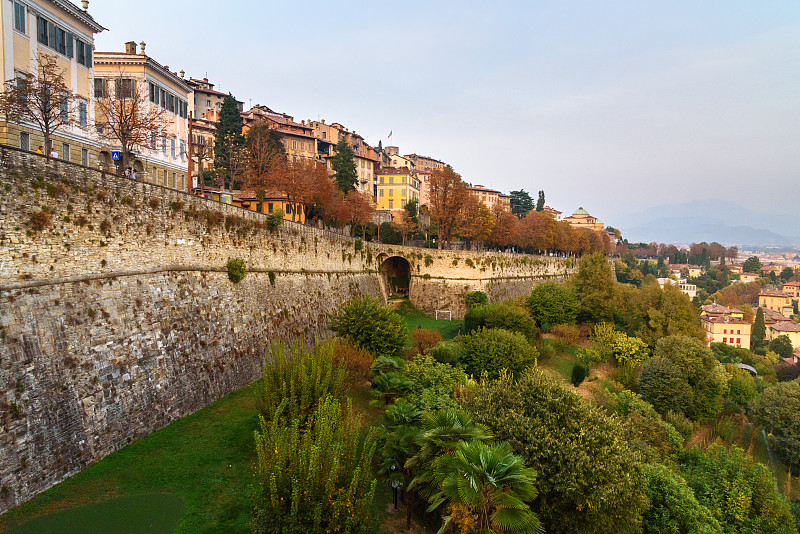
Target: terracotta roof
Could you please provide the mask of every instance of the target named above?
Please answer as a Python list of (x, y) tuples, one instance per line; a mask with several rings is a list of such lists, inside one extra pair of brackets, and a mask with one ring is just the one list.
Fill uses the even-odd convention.
[(769, 326), (774, 330), (784, 332), (800, 332), (800, 325), (792, 321), (781, 321)]
[(725, 315), (726, 316), (707, 316), (701, 317), (701, 320), (706, 322), (718, 324), (744, 324), (751, 325), (747, 322), (742, 319), (729, 316)]
[(702, 311), (706, 313), (713, 314), (720, 314), (743, 313), (725, 306), (714, 304), (711, 305), (705, 305), (701, 306)]
[(753, 273), (746, 272), (742, 272), (741, 274), (740, 272), (740, 277), (743, 276), (749, 276), (760, 277), (760, 275)]
[(800, 287), (800, 281), (797, 281), (793, 282), (787, 282), (782, 285), (785, 287)]

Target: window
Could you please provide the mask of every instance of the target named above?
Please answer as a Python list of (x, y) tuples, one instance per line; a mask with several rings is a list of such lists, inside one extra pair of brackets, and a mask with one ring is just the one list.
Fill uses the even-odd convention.
[(185, 190), (186, 188), (185, 175), (181, 174), (180, 179), (180, 186), (182, 190)]
[(173, 159), (176, 155), (176, 143), (174, 138), (170, 138), (170, 154)]
[(69, 99), (68, 95), (61, 95), (59, 102), (59, 117), (61, 122), (65, 123), (69, 122)]
[(25, 132), (21, 132), (20, 135), (20, 148), (23, 150), (29, 151), (30, 149), (30, 137), (29, 133)]
[(389, 199), (388, 204), (389, 209), (393, 209), (393, 199)]
[(727, 334), (727, 329), (724, 329), (723, 332), (725, 334)]
[(326, 139), (326, 132), (322, 132), (322, 139)]
[(134, 86), (135, 80), (128, 78), (119, 78), (115, 80), (115, 96), (119, 98), (132, 98), (134, 94)]
[(737, 338), (737, 344), (741, 344), (741, 338)]
[(172, 174), (172, 188), (177, 188), (177, 174), (178, 173), (174, 172)]
[(163, 184), (166, 188), (167, 185), (168, 179), (168, 171), (165, 169), (163, 172)]
[(160, 91), (161, 99), (161, 107), (162, 107), (166, 109), (167, 107), (167, 93), (163, 89)]
[(75, 43), (77, 50), (77, 62), (82, 65), (87, 66), (87, 62), (86, 53), (87, 45), (78, 39), (77, 38)]
[(274, 209), (274, 207), (273, 203), (268, 203), (268, 212), (269, 214), (273, 213)]
[(207, 100), (206, 102), (206, 106), (207, 108), (211, 108), (212, 107), (212, 103), (211, 100)]
[(48, 21), (41, 17), (37, 17), (37, 38), (38, 42), (45, 45), (49, 45), (47, 25), (48, 27)]
[(166, 154), (166, 137), (162, 137), (161, 140), (162, 152), (165, 156)]
[(103, 98), (107, 96), (107, 79), (95, 77), (94, 80), (94, 94), (95, 98)]
[(81, 164), (85, 166), (88, 166), (89, 162), (89, 153), (88, 149), (82, 147), (81, 152)]
[(185, 141), (181, 140), (180, 143), (180, 156), (182, 160), (185, 159), (186, 152)]
[(156, 134), (155, 132), (151, 132), (150, 145), (152, 150), (156, 150), (157, 148)]
[(56, 32), (55, 47), (58, 52), (66, 56), (66, 32), (62, 28), (56, 27)]
[(297, 142), (296, 140), (292, 140), (292, 150), (297, 150)]
[(22, 33), (26, 33), (26, 14), (25, 7), (21, 4), (17, 2), (14, 2), (14, 29)]
[(727, 343), (727, 337), (723, 337), (723, 341), (722, 341), (723, 343)]
[(66, 33), (66, 54), (68, 58), (74, 58), (74, 36), (70, 33)]
[(88, 127), (88, 107), (87, 102), (81, 100), (78, 104), (79, 123), (80, 127), (84, 128)]
[(70, 145), (66, 143), (62, 143), (62, 159), (66, 161), (70, 161)]
[(379, 197), (383, 197), (384, 195), (384, 191), (385, 190), (381, 189), (379, 191)]

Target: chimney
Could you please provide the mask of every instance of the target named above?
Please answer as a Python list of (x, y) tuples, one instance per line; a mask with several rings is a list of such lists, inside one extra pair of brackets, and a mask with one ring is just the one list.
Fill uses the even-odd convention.
[(142, 41), (138, 44), (140, 44), (140, 53), (141, 55), (145, 55), (145, 49), (146, 43), (143, 41)]
[(164, 65), (164, 69), (168, 72), (170, 72), (169, 66), (168, 65)]
[(84, 12), (86, 12), (88, 11), (89, 1), (90, 0), (82, 0), (82, 4)]
[(126, 45), (125, 46), (126, 54), (135, 55), (137, 52), (137, 46), (135, 42), (133, 41), (129, 41), (124, 44)]
[(180, 76), (183, 80), (185, 76), (185, 71), (183, 70), (181, 70), (180, 72)]

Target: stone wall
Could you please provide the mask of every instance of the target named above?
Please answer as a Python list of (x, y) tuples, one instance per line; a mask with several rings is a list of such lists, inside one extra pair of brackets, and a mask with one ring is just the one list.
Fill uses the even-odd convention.
[[(267, 229), (266, 216), (155, 185), (137, 182), (7, 147), (0, 147), (0, 464), (0, 512), (6, 511), (126, 444), (200, 408), (259, 377), (270, 342), (277, 339), (312, 341), (315, 335), (327, 335), (327, 311), (356, 295), (386, 296), (380, 266), (387, 257), (403, 256), (412, 267), (411, 300), (424, 311), (450, 308), (458, 318), (466, 290), (485, 289), (493, 302), (525, 293), (539, 280), (566, 275), (569, 265), (551, 259), (502, 254), (426, 250), (367, 243), (358, 251), (354, 239), (288, 221), (275, 231)], [(232, 257), (245, 258), (249, 273), (239, 285), (229, 282), (225, 263)]]

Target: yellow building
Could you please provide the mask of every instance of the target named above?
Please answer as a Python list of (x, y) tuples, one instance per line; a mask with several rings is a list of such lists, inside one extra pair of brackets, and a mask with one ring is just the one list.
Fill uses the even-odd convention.
[(419, 180), (409, 169), (405, 168), (388, 168), (377, 172), (378, 183), (377, 210), (385, 210), (402, 209), (408, 202), (413, 200), (419, 202)]
[(740, 275), (740, 282), (747, 283), (753, 282), (757, 281), (760, 277), (760, 275), (753, 273), (742, 272)]
[(787, 294), (794, 300), (800, 299), (800, 282), (788, 282), (782, 285), (782, 291)]
[[(136, 84), (136, 90), (147, 96), (151, 109), (163, 110), (163, 122), (166, 134), (160, 137), (153, 133), (148, 148), (138, 147), (129, 165), (137, 172), (138, 178), (147, 182), (189, 192), (188, 173), (188, 114), (191, 89), (179, 74), (170, 71), (168, 66), (163, 66), (146, 54), (144, 41), (138, 53), (136, 42), (125, 42), (125, 52), (96, 52), (95, 57), (95, 68), (94, 91), (95, 98), (102, 98), (109, 94), (111, 84), (123, 82)], [(102, 167), (113, 170), (112, 151), (120, 150), (120, 146), (111, 140), (101, 140), (100, 162)]]
[(285, 220), (292, 221), (294, 216), (294, 222), (306, 223), (304, 205), (294, 202), (289, 202), (287, 195), (277, 191), (267, 191), (263, 200), (259, 200), (253, 191), (242, 191), (236, 193), (233, 197), (232, 204), (257, 212), (267, 214), (271, 214), (281, 210), (283, 211)]
[(672, 273), (680, 277), (683, 270), (688, 271), (688, 278), (696, 278), (701, 276), (704, 267), (690, 264), (670, 264), (670, 269)]
[(790, 314), (793, 312), (792, 299), (791, 295), (782, 291), (768, 290), (764, 290), (759, 293), (759, 299), (758, 303), (759, 307), (765, 308), (785, 314)]
[(564, 221), (569, 223), (573, 228), (583, 228), (598, 231), (604, 231), (604, 226), (602, 221), (590, 215), (586, 210), (581, 207), (572, 214), (572, 215), (563, 219)]
[(794, 349), (800, 348), (800, 325), (792, 321), (785, 321), (779, 322), (767, 326), (766, 337), (770, 341), (781, 335), (786, 335), (790, 340)]
[[(62, 159), (85, 165), (96, 165), (98, 160), (98, 144), (90, 128), (93, 121), (92, 89), (94, 34), (106, 30), (87, 13), (88, 2), (84, 2), (83, 11), (68, 1), (30, 0), (18, 1), (13, 0), (2, 2), (3, 42), (3, 53), (0, 59), (5, 81), (37, 74), (37, 54), (45, 54), (55, 57), (58, 65), (61, 69), (66, 86), (77, 95), (77, 102), (71, 102), (66, 111), (71, 114), (71, 124), (58, 128), (52, 139), (52, 149)], [(44, 136), (36, 125), (29, 123), (16, 124), (0, 119), (0, 143), (33, 151), (44, 145)]]
[(707, 333), (707, 342), (724, 343), (732, 346), (750, 348), (751, 325), (743, 319), (726, 315), (721, 316), (701, 316), (701, 322), (703, 327)]

